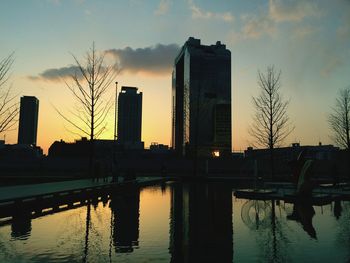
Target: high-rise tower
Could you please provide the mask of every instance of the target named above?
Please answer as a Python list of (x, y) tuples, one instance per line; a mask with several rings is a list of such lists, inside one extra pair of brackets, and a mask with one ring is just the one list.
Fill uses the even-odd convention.
[(190, 37), (184, 45), (176, 58), (173, 71), (172, 94), (172, 146), (178, 153), (185, 154), (192, 154), (195, 150), (198, 155), (218, 155), (229, 154), (231, 150), (231, 52), (219, 41), (214, 45), (207, 46), (201, 44), (200, 40)]
[(20, 114), (19, 119), (18, 140), (18, 144), (27, 144), (36, 145), (37, 139), (38, 114), (39, 106), (39, 101), (36, 97), (32, 96), (23, 96), (20, 100)]
[(127, 87), (123, 86), (119, 94), (118, 99), (118, 142), (125, 145), (126, 144), (130, 145), (135, 144), (141, 143), (141, 136), (142, 114), (142, 92), (137, 93), (137, 87)]

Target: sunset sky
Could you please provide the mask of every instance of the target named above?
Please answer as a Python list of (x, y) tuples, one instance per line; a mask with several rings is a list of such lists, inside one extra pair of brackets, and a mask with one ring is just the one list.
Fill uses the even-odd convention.
[[(257, 72), (273, 64), (282, 71), (282, 92), (285, 98), (290, 100), (289, 115), (296, 129), (286, 141), (286, 145), (295, 142), (314, 145), (320, 141), (325, 144), (331, 143), (327, 118), (339, 90), (350, 85), (350, 0), (344, 0), (293, 0), (253, 0), (249, 1), (227, 0), (88, 0), (3, 0), (0, 4), (0, 60), (14, 51), (15, 57), (10, 84), (18, 98), (23, 95), (36, 96), (40, 102), (39, 113), (38, 144), (47, 152), (48, 147), (56, 140), (74, 141), (77, 137), (68, 131), (70, 126), (56, 113), (54, 106), (64, 111), (73, 107), (71, 95), (64, 83), (70, 68), (74, 63), (72, 53), (81, 60), (94, 41), (97, 49), (102, 52), (107, 51), (107, 61), (120, 63), (121, 70), (116, 79), (121, 85), (138, 87), (143, 93), (142, 139), (147, 147), (152, 142), (170, 144), (171, 132), (171, 72), (174, 58), (179, 49), (190, 36), (201, 39), (202, 44), (209, 45), (221, 40), (232, 52), (232, 69), (233, 151), (242, 151), (249, 145), (250, 138), (247, 133), (253, 115), (252, 96), (258, 95)], [(113, 111), (111, 111), (108, 129), (101, 138), (113, 138)], [(17, 143), (17, 129), (6, 133), (6, 143)], [(113, 84), (109, 92), (113, 94)]]

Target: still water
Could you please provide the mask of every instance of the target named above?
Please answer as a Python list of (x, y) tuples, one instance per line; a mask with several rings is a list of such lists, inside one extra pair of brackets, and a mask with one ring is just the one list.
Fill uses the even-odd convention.
[(350, 258), (350, 202), (343, 201), (322, 206), (297, 205), (273, 201), (251, 201), (234, 198), (232, 186), (213, 183), (181, 184), (169, 184), (161, 186), (146, 187), (141, 189), (131, 188), (124, 192), (112, 193), (110, 199), (91, 203), (81, 207), (33, 219), (29, 215), (21, 214), (10, 224), (0, 225), (0, 262), (234, 262), (348, 262)]

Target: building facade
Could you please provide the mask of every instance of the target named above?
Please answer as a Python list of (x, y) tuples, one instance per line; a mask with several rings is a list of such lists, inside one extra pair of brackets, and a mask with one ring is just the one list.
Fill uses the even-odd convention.
[(118, 143), (125, 145), (126, 147), (137, 148), (138, 145), (144, 145), (141, 141), (142, 114), (142, 92), (137, 92), (138, 89), (135, 87), (127, 87), (123, 86), (119, 94), (118, 99)]
[(20, 114), (19, 119), (18, 140), (18, 144), (23, 144), (36, 145), (37, 141), (37, 135), (38, 117), (39, 105), (39, 101), (36, 97), (32, 96), (23, 96), (20, 100)]
[[(274, 158), (280, 162), (283, 161), (287, 162), (289, 161), (296, 160), (301, 152), (304, 151), (306, 152), (306, 158), (311, 158), (309, 159), (324, 161), (329, 160), (335, 160), (337, 157), (339, 152), (339, 148), (332, 145), (322, 145), (321, 143), (318, 145), (300, 145), (300, 143), (292, 143), (292, 145), (288, 147), (282, 147), (274, 149)], [(246, 151), (245, 149), (244, 156), (247, 158), (253, 158), (258, 160), (261, 159), (270, 159), (270, 149), (253, 149), (252, 147), (248, 147)]]
[(200, 40), (190, 37), (184, 45), (175, 60), (172, 78), (172, 148), (181, 154), (190, 154), (194, 152), (199, 155), (222, 155), (231, 153), (231, 141), (232, 136), (231, 127), (231, 52), (219, 41), (214, 45), (207, 46), (201, 44)]

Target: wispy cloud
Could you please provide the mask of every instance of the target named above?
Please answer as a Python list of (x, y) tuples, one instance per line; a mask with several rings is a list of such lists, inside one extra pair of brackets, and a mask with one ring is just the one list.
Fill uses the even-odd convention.
[(300, 26), (298, 23), (298, 26), (294, 27), (293, 31), (291, 35), (291, 37), (293, 37), (298, 40), (305, 39), (303, 38), (309, 37), (315, 34), (320, 31), (320, 28), (315, 26), (301, 24)]
[(269, 15), (271, 19), (277, 22), (292, 21), (296, 22), (297, 21), (301, 21), (305, 18), (310, 17), (316, 17), (321, 15), (321, 11), (315, 1), (297, 0), (269, 0)]
[(192, 18), (197, 19), (214, 19), (221, 20), (226, 22), (230, 22), (234, 20), (234, 16), (229, 12), (218, 13), (216, 12), (207, 11), (202, 9), (194, 3), (194, 0), (188, 0), (188, 4), (190, 9), (192, 13)]
[(255, 13), (246, 14), (241, 16), (242, 26), (240, 32), (234, 35), (234, 40), (259, 39), (264, 35), (273, 36), (277, 33), (279, 24), (283, 22), (298, 24), (293, 33), (297, 37), (304, 37), (308, 34), (313, 32), (315, 29), (308, 25), (305, 25), (301, 23), (304, 19), (309, 18), (319, 17), (322, 15), (322, 11), (316, 3), (312, 1), (300, 0), (269, 0), (267, 9), (261, 10)]
[(341, 40), (346, 41), (346, 40), (349, 41), (350, 39), (350, 0), (349, 3), (347, 6), (348, 12), (344, 12), (346, 13), (342, 16), (341, 23), (338, 29), (337, 30), (337, 35)]
[(276, 33), (276, 27), (274, 23), (267, 16), (261, 15), (244, 15), (246, 16), (242, 16), (242, 18), (244, 25), (242, 29), (242, 37), (245, 39), (257, 39), (261, 37), (262, 35), (267, 34), (271, 36)]
[(324, 77), (329, 77), (330, 74), (336, 70), (336, 69), (344, 64), (342, 59), (337, 56), (336, 54), (330, 54), (332, 53), (324, 55), (328, 58), (325, 61), (321, 70), (321, 75)]
[(172, 3), (172, 1), (170, 0), (160, 0), (159, 4), (157, 8), (154, 13), (156, 15), (165, 15), (169, 10)]
[(77, 74), (79, 77), (79, 73), (81, 76), (81, 74), (78, 67), (73, 65), (70, 66), (57, 68), (53, 68), (45, 70), (37, 76), (29, 76), (28, 78), (32, 80), (42, 80), (57, 81), (65, 78), (72, 77), (70, 76)]
[[(60, 5), (64, 2), (66, 1), (60, 0), (48, 0), (46, 1), (55, 5)], [(85, 0), (70, 0), (78, 4), (81, 4), (85, 2)]]

